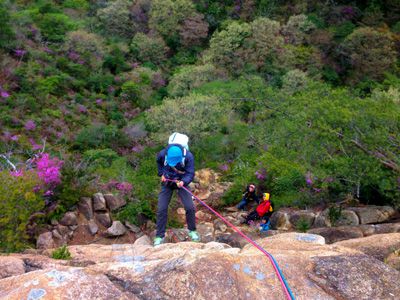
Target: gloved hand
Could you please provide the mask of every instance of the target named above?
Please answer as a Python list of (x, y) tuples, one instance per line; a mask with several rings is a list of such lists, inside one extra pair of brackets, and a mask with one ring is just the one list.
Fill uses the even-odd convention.
[(184, 186), (184, 182), (182, 181), (177, 181), (176, 184), (178, 188), (180, 188)]
[(166, 182), (167, 181), (164, 175), (162, 175), (161, 178), (161, 182)]

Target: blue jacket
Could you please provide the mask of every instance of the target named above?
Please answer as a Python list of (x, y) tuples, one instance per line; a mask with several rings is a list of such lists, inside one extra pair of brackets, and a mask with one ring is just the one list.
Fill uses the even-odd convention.
[(193, 181), (195, 171), (194, 166), (194, 158), (193, 154), (189, 151), (187, 151), (185, 159), (185, 164), (179, 163), (173, 168), (168, 165), (164, 163), (167, 151), (167, 147), (159, 152), (157, 156), (158, 176), (164, 175), (166, 178), (171, 179), (183, 181), (185, 186), (189, 185)]

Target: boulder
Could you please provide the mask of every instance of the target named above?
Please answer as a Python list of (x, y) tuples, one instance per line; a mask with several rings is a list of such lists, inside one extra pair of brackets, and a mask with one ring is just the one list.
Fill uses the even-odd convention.
[(301, 210), (299, 211), (295, 211), (290, 214), (289, 221), (292, 225), (294, 227), (296, 227), (299, 221), (301, 221), (301, 220), (305, 222), (310, 226), (308, 227), (312, 227), (313, 224), (315, 219), (315, 215), (314, 212), (305, 210)]
[(360, 224), (364, 224), (379, 223), (386, 221), (395, 215), (395, 211), (392, 207), (386, 206), (367, 206), (363, 207), (351, 207), (347, 209), (353, 211), (358, 215), (360, 222)]
[(212, 220), (212, 215), (209, 214), (199, 210), (199, 211), (196, 212), (196, 219), (199, 221), (204, 222), (208, 222)]
[(280, 210), (273, 213), (270, 219), (271, 223), (271, 228), (277, 229), (280, 230), (289, 230), (293, 228), (293, 227), (290, 221), (289, 220), (290, 216), (288, 211), (282, 210)]
[(400, 223), (387, 223), (383, 224), (377, 224), (373, 227), (375, 227), (375, 232), (376, 234), (389, 233), (393, 233), (400, 232)]
[[(59, 267), (52, 269), (41, 270), (24, 274), (18, 277), (19, 285), (15, 281), (15, 277), (4, 279), (0, 281), (1, 296), (6, 295), (5, 299), (33, 299), (37, 300), (42, 299), (123, 299), (139, 299), (132, 293), (127, 293), (119, 289), (106, 275), (100, 274), (94, 274), (81, 269), (81, 268)], [(15, 291), (15, 283), (18, 287), (18, 291)], [(14, 286), (11, 291), (11, 286)]]
[(89, 220), (88, 225), (87, 223), (88, 231), (89, 231), (91, 235), (95, 235), (98, 231), (98, 226), (94, 220)]
[(69, 226), (63, 226), (65, 225), (58, 224), (56, 228), (57, 228), (57, 230), (60, 234), (60, 235), (64, 237), (65, 236), (67, 235), (70, 230), (68, 227)]
[(325, 227), (330, 227), (332, 226), (331, 222), (329, 218), (329, 209), (326, 209), (316, 214), (316, 217), (313, 226), (314, 228)]
[(207, 169), (202, 169), (195, 172), (195, 181), (199, 183), (201, 187), (207, 187), (211, 186), (211, 183), (214, 183), (218, 177), (218, 176), (212, 169), (206, 168)]
[(142, 230), (137, 226), (136, 225), (129, 223), (131, 222), (125, 221), (125, 226), (131, 231), (135, 233), (138, 233)]
[(338, 226), (355, 226), (360, 224), (359, 221), (359, 219), (357, 215), (354, 211), (345, 209), (343, 210), (342, 210), (339, 218), (336, 222), (335, 225)]
[(205, 223), (201, 223), (196, 225), (196, 229), (200, 236), (202, 242), (209, 242), (214, 241), (214, 227), (212, 223), (207, 222)]
[(400, 248), (400, 233), (390, 233), (386, 234), (373, 235), (366, 237), (348, 240), (338, 242), (334, 244), (340, 246), (358, 250), (379, 260), (382, 261), (388, 256), (396, 250)]
[(77, 225), (77, 216), (75, 212), (67, 212), (60, 221), (59, 223), (62, 225), (67, 226)]
[(54, 248), (55, 244), (53, 239), (52, 232), (47, 232), (43, 233), (38, 236), (36, 245), (37, 249), (47, 249)]
[(4, 278), (18, 275), (26, 273), (25, 272), (25, 265), (23, 260), (19, 258), (10, 256), (0, 256), (0, 279)]
[(397, 252), (390, 253), (385, 259), (385, 263), (389, 266), (397, 270), (398, 271), (400, 271), (400, 255), (397, 250)]
[(122, 207), (126, 205), (126, 201), (125, 199), (121, 197), (117, 197), (112, 194), (105, 194), (104, 197), (106, 201), (107, 207), (112, 211), (113, 211)]
[(127, 231), (126, 227), (119, 221), (113, 221), (112, 226), (107, 229), (106, 234), (108, 236), (112, 237), (124, 235)]
[[(68, 247), (76, 264), (81, 264), (79, 268), (60, 265), (60, 261), (51, 260), (53, 264), (43, 265), (44, 269), (7, 278), (0, 279), (1, 297), (5, 299), (114, 299), (219, 299), (223, 300), (238, 299), (284, 299), (285, 295), (270, 260), (258, 249), (251, 245), (247, 245), (242, 248), (231, 248), (219, 243), (206, 243), (183, 242), (175, 244), (168, 243), (155, 247), (145, 244), (81, 245)], [(318, 236), (294, 233), (285, 233), (256, 240), (257, 244), (268, 251), (277, 261), (296, 299), (381, 299), (396, 300), (400, 294), (400, 273), (379, 260), (353, 249), (337, 245), (325, 245)], [(20, 254), (20, 259), (27, 260), (27, 256)]]
[(102, 225), (107, 228), (111, 226), (111, 218), (109, 214), (109, 213), (104, 212), (106, 213), (95, 213), (95, 220)]
[(363, 233), (362, 233), (361, 229), (356, 226), (343, 226), (341, 227), (329, 227), (317, 228), (311, 229), (306, 232), (310, 233), (315, 234), (323, 236), (328, 244), (329, 244), (340, 241), (345, 240), (363, 237)]
[(143, 235), (143, 236), (135, 240), (134, 244), (133, 245), (134, 247), (139, 245), (150, 246), (152, 245), (152, 243), (150, 239), (147, 235)]
[(94, 211), (105, 211), (107, 210), (106, 205), (106, 201), (102, 193), (97, 193), (93, 195), (93, 207)]
[(82, 197), (79, 202), (78, 205), (78, 209), (80, 213), (84, 215), (87, 220), (89, 220), (93, 219), (93, 208), (92, 199), (89, 197)]

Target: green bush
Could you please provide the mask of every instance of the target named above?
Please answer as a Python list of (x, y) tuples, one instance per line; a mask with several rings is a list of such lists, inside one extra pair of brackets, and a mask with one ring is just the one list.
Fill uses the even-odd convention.
[(44, 199), (40, 196), (43, 191), (36, 188), (40, 185), (40, 180), (34, 172), (26, 171), (23, 176), (12, 176), (6, 171), (2, 171), (0, 174), (0, 202), (0, 252), (10, 252), (19, 251), (25, 248), (29, 245), (28, 238), (26, 231), (29, 218), (32, 214), (41, 210), (44, 206)]
[(310, 229), (310, 225), (308, 221), (304, 218), (302, 217), (297, 221), (296, 225), (296, 229), (301, 232), (306, 232)]
[(342, 214), (342, 209), (341, 205), (340, 207), (331, 206), (328, 211), (328, 216), (330, 221), (333, 227), (334, 226), (335, 226), (337, 221), (339, 220)]
[(96, 125), (92, 125), (81, 130), (76, 137), (74, 145), (77, 149), (83, 150), (97, 148), (116, 148), (128, 145), (128, 140), (125, 134), (121, 131), (115, 126), (112, 125), (98, 124)]
[(15, 37), (15, 34), (13, 28), (11, 24), (11, 20), (8, 7), (7, 7), (5, 2), (6, 1), (2, 0), (0, 2), (0, 25), (1, 23), (0, 32), (0, 48), (8, 49), (12, 48)]
[(64, 41), (67, 32), (73, 30), (76, 26), (74, 22), (67, 16), (63, 14), (55, 13), (48, 13), (41, 16), (38, 24), (42, 34), (44, 38), (51, 42), (60, 42)]
[(216, 133), (228, 124), (232, 114), (229, 104), (223, 104), (214, 97), (192, 94), (185, 97), (174, 99), (165, 99), (161, 105), (153, 107), (146, 113), (146, 124), (154, 134), (157, 141), (165, 141), (171, 132), (184, 132), (189, 135), (192, 141), (198, 140), (203, 136)]
[(66, 245), (64, 245), (60, 247), (52, 252), (51, 257), (54, 259), (68, 260), (72, 258), (71, 254), (68, 249)]
[(149, 36), (142, 33), (137, 33), (132, 40), (130, 47), (134, 58), (141, 62), (151, 62), (155, 64), (160, 64), (165, 61), (168, 48), (162, 38), (158, 36)]
[(86, 161), (88, 161), (91, 167), (91, 168), (104, 167), (110, 167), (113, 161), (119, 157), (117, 153), (114, 151), (110, 149), (99, 149), (97, 150), (88, 150), (84, 152), (83, 157)]
[(168, 92), (171, 97), (180, 97), (185, 96), (190, 93), (192, 89), (199, 87), (205, 83), (214, 81), (223, 76), (222, 72), (218, 71), (214, 66), (210, 64), (195, 66), (184, 66), (178, 69), (178, 70), (172, 77), (169, 83), (168, 88)]

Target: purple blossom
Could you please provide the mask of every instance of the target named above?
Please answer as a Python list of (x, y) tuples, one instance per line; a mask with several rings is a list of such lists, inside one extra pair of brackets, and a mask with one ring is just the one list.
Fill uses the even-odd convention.
[(52, 187), (53, 187), (61, 182), (61, 176), (60, 169), (63, 163), (63, 162), (55, 158), (53, 159), (50, 158), (49, 154), (45, 153), (36, 161), (37, 167), (37, 173), (40, 179), (41, 178), (44, 182), (44, 183)]
[(140, 66), (141, 65), (137, 62), (131, 64), (131, 68), (135, 69), (136, 68)]
[(260, 181), (264, 181), (266, 178), (266, 169), (264, 168), (260, 168), (262, 169), (257, 170), (255, 173), (256, 178)]
[(53, 51), (47, 47), (43, 47), (45, 48), (43, 49), (46, 53), (51, 54), (53, 54)]
[(116, 185), (116, 189), (124, 193), (125, 194), (127, 194), (131, 192), (133, 187), (132, 184), (131, 184), (127, 182), (121, 182)]
[(68, 54), (68, 58), (75, 61), (79, 59), (80, 57), (81, 56), (77, 53), (73, 51), (70, 51)]
[(132, 147), (131, 151), (136, 152), (134, 153), (139, 153), (143, 151), (144, 149), (145, 148), (141, 145), (137, 145), (133, 147)]
[(3, 98), (7, 98), (11, 95), (6, 91), (2, 90), (0, 93), (0, 96)]
[(108, 88), (108, 92), (111, 93), (112, 93), (116, 90), (115, 89), (113, 86), (109, 86)]
[(85, 113), (86, 115), (87, 111), (87, 108), (83, 105), (79, 104), (78, 107), (78, 111), (81, 113)]
[(85, 64), (85, 61), (81, 59), (77, 61), (78, 64), (83, 65)]
[(151, 86), (156, 89), (160, 88), (166, 85), (166, 83), (165, 79), (162, 78), (161, 74), (157, 73), (152, 77), (152, 79)]
[(22, 57), (26, 54), (26, 50), (20, 49), (16, 49), (18, 50), (14, 50), (15, 55), (18, 57)]
[(25, 129), (29, 131), (35, 130), (36, 129), (36, 125), (34, 121), (32, 120), (28, 120), (25, 124)]
[(52, 196), (54, 194), (53, 191), (49, 190), (47, 190), (44, 194), (44, 196)]
[(14, 141), (18, 141), (19, 140), (19, 136), (18, 135), (15, 135), (11, 136), (10, 140)]
[(32, 148), (34, 151), (38, 150), (42, 148), (42, 146), (36, 143), (33, 139), (29, 139), (30, 144), (31, 142)]
[(310, 186), (313, 184), (312, 176), (311, 172), (307, 172), (305, 176), (306, 183), (309, 187)]
[(96, 99), (95, 101), (97, 105), (101, 105), (103, 102), (103, 100), (101, 99)]
[(23, 176), (23, 171), (22, 169), (20, 170), (10, 171), (10, 175), (15, 177), (19, 177)]
[(228, 171), (229, 170), (229, 166), (227, 164), (223, 164), (219, 166), (219, 169), (224, 172)]

